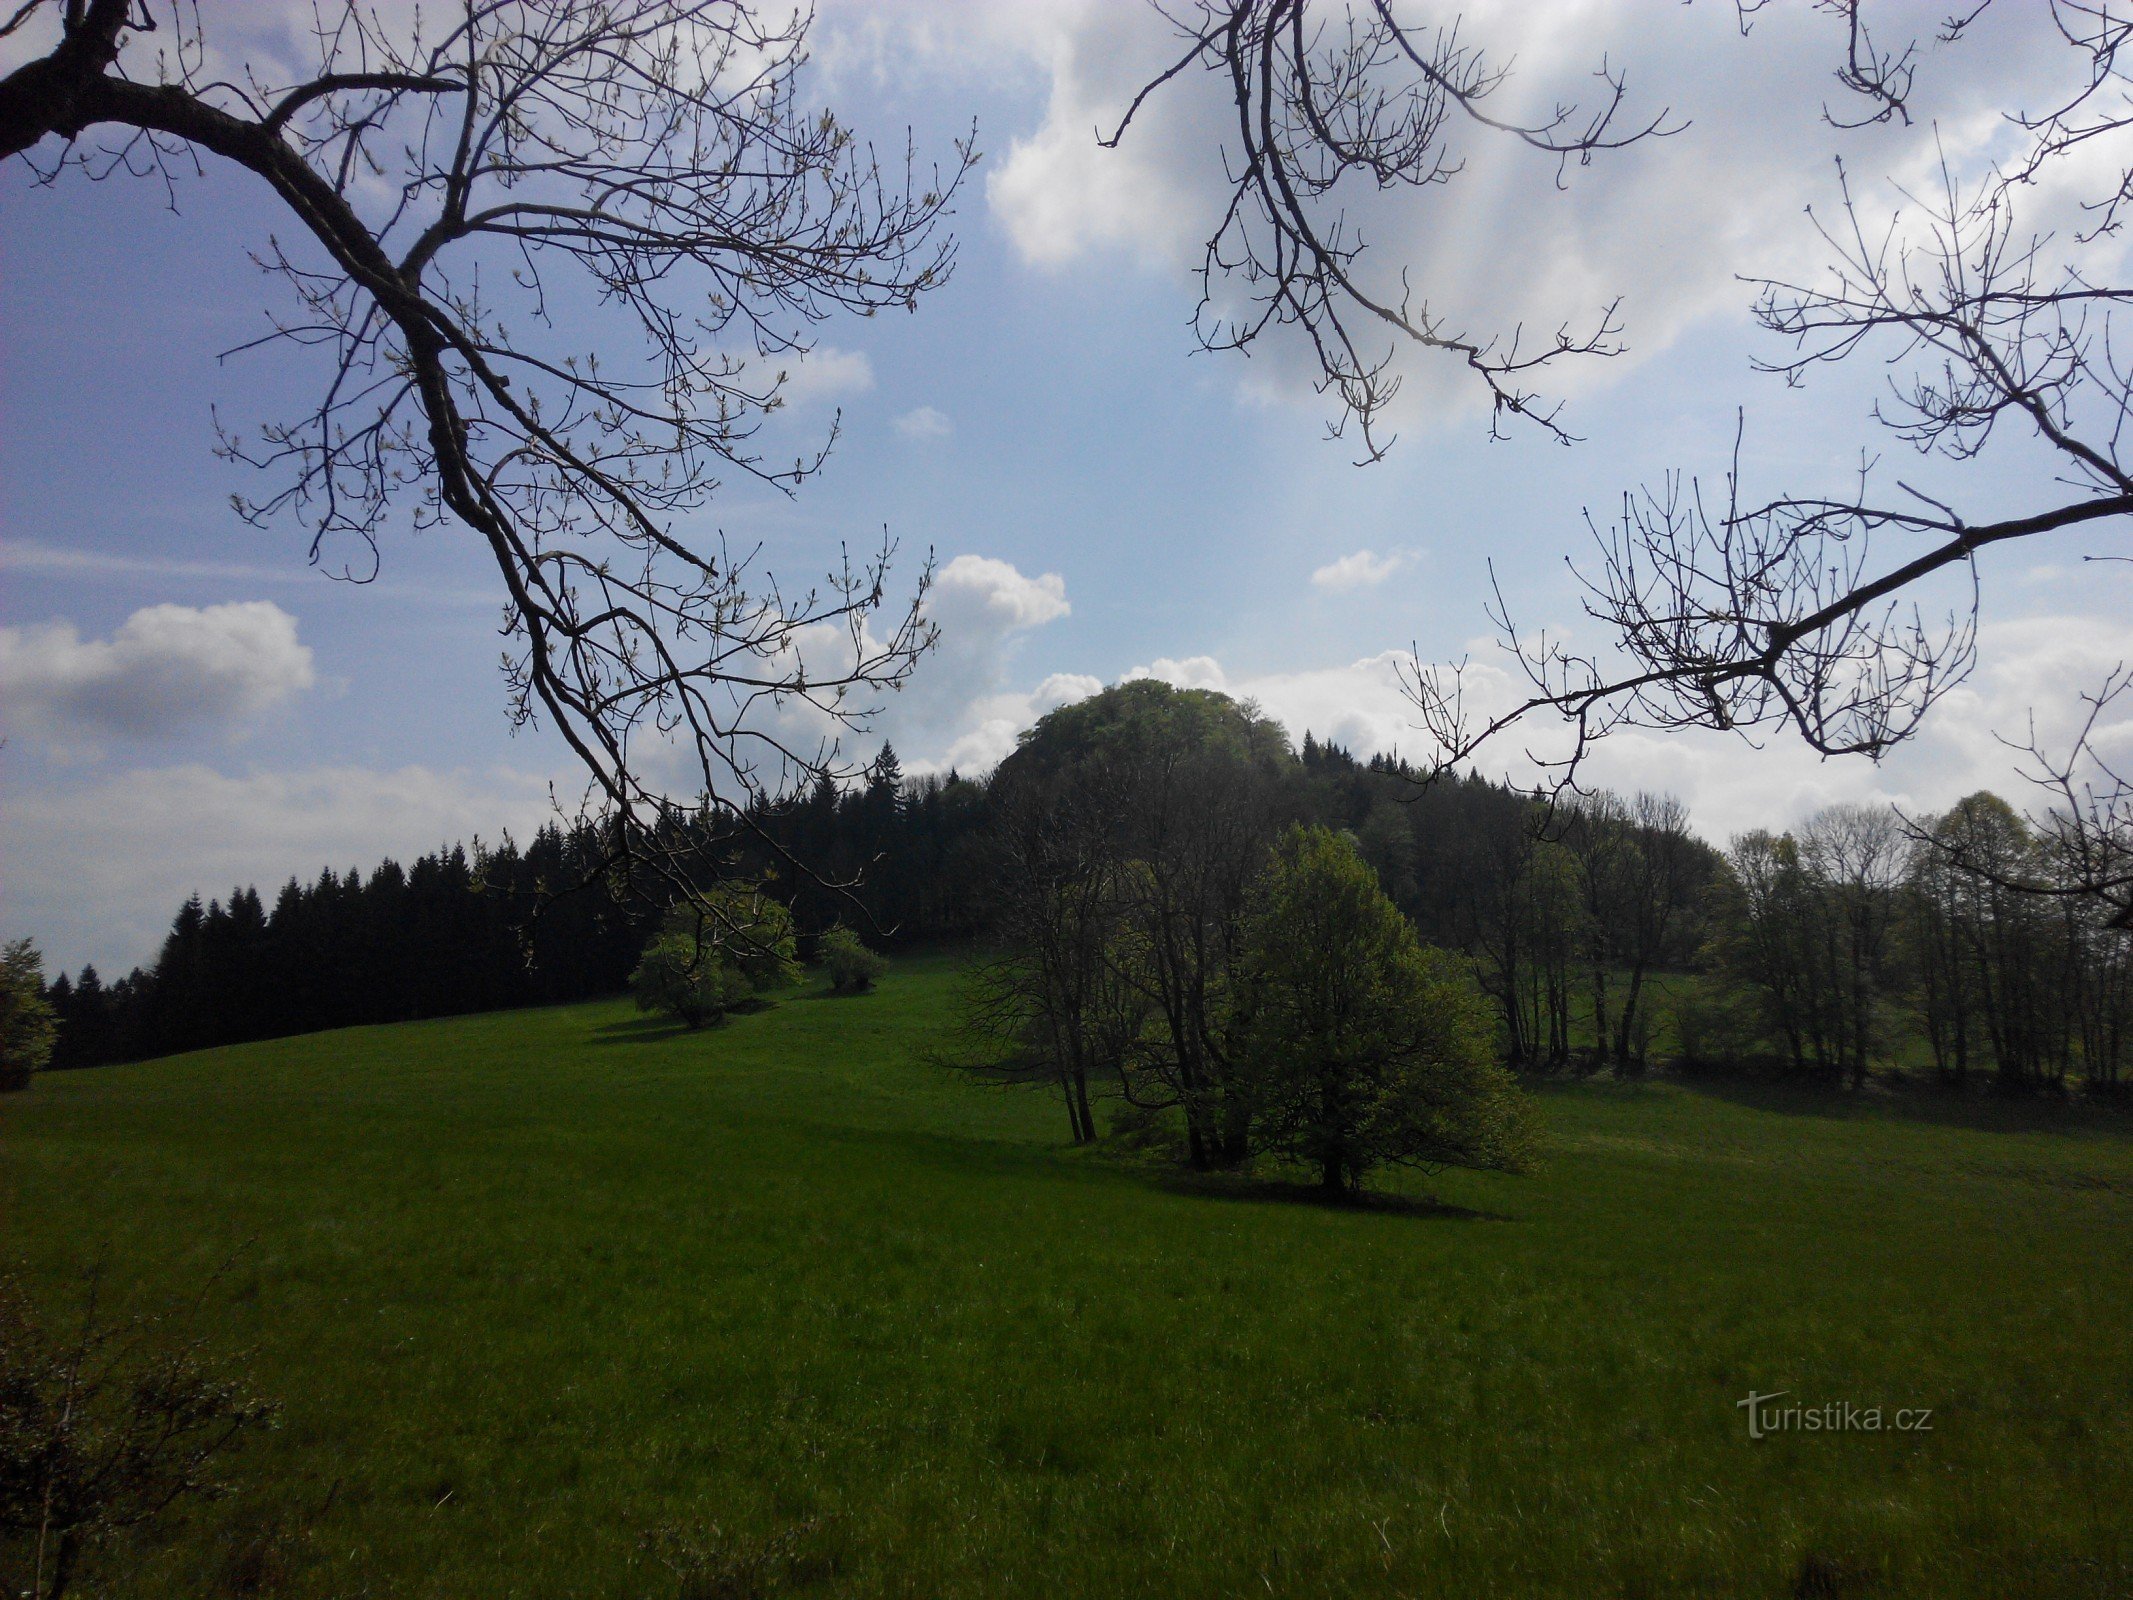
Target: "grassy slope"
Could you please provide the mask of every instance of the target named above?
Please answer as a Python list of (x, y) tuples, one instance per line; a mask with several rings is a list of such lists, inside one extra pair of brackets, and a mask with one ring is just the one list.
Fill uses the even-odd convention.
[[(786, 1532), (798, 1561), (766, 1572), (782, 1590), (859, 1595), (1793, 1594), (1832, 1593), (2122, 1594), (2133, 1577), (2133, 1143), (2107, 1125), (1984, 1129), (1651, 1087), (1546, 1092), (1555, 1155), (1534, 1178), (1445, 1175), (1437, 1192), (1466, 1213), (1354, 1212), (1192, 1191), (1151, 1171), (1061, 1148), (1058, 1107), (1033, 1093), (976, 1088), (915, 1060), (946, 1014), (948, 966), (906, 964), (871, 998), (800, 997), (701, 1037), (643, 1024), (619, 1003), (366, 1030), (49, 1078), (0, 1107), (0, 1237), (52, 1294), (96, 1251), (139, 1304), (165, 1303), (244, 1246), (210, 1319), (218, 1342), (255, 1348), (255, 1385), (285, 1401), (285, 1426), (242, 1458), (243, 1492), (124, 1558), (118, 1593), (210, 1594), (263, 1529), (298, 1530), (264, 1566), (267, 1591), (311, 1595), (671, 1595), (688, 1590), (638, 1547), (658, 1527), (741, 1559)], [(1933, 1433), (1746, 1438), (1736, 1401), (1750, 1389), (1936, 1411)]]

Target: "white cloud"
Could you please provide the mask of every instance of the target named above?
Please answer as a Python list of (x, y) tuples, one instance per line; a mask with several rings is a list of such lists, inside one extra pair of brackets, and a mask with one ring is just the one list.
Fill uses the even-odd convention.
[[(1763, 10), (1744, 39), (1731, 6), (1677, 8), (1657, 27), (1638, 0), (1493, 8), (1469, 20), (1462, 37), (1514, 68), (1493, 114), (1542, 121), (1558, 101), (1591, 103), (1601, 62), (1629, 74), (1622, 128), (1669, 110), (1685, 130), (1565, 167), (1511, 139), (1454, 121), (1448, 154), (1462, 169), (1440, 188), (1379, 190), (1359, 181), (1342, 195), (1350, 234), (1367, 242), (1358, 273), (1393, 301), (1406, 280), (1443, 326), (1485, 337), (1523, 329), (1528, 350), (1564, 328), (1588, 330), (1619, 295), (1630, 359), (1572, 363), (1539, 383), (1548, 394), (1588, 392), (1665, 349), (1700, 318), (1743, 311), (1749, 296), (1737, 275), (1813, 270), (1825, 257), (1803, 210), (1837, 199), (1831, 156), (1841, 152), (1870, 199), (1892, 198), (1891, 180), (1922, 194), (1943, 150), (1961, 172), (2007, 153), (2015, 137), (2001, 111), (2046, 102), (2077, 79), (2083, 58), (2026, 7), (1987, 13), (1960, 43), (1939, 45), (1922, 19), (1912, 124), (1837, 132), (1822, 111), (1844, 97), (1833, 77), (1844, 43), (1827, 18), (1803, 8)], [(1188, 282), (1230, 192), (1219, 150), (1235, 112), (1225, 80), (1202, 70), (1185, 71), (1144, 104), (1117, 151), (1096, 143), (1179, 47), (1154, 7), (1093, 5), (1044, 13), (1029, 46), (1052, 74), (1044, 123), (1012, 143), (986, 180), (989, 204), (1025, 263), (1058, 270), (1108, 250)], [(1408, 417), (1468, 411), (1484, 397), (1458, 360), (1410, 352), (1399, 410)], [(1256, 346), (1260, 359), (1231, 366), (1238, 386), (1311, 404), (1314, 369), (1302, 337), (1279, 337)], [(2024, 222), (2051, 225), (2058, 198), (2030, 191)]]
[(383, 577), (355, 583), (332, 567), (293, 559), (285, 566), (198, 560), (176, 557), (119, 553), (106, 549), (85, 549), (11, 538), (0, 540), (0, 569), (35, 573), (39, 576), (97, 586), (133, 586), (166, 590), (173, 584), (309, 585), (334, 584), (360, 589), (365, 595), (431, 606), (496, 608), (502, 591), (440, 583), (432, 579), (398, 582)]
[(545, 782), (522, 772), (440, 772), (414, 765), (390, 772), (348, 766), (231, 775), (193, 763), (123, 772), (80, 784), (16, 789), (0, 809), (0, 850), (8, 864), (7, 892), (0, 909), (8, 937), (37, 937), (53, 970), (94, 961), (109, 977), (152, 958), (171, 917), (187, 895), (224, 896), (235, 886), (254, 883), (268, 899), (290, 875), (309, 880), (325, 867), (370, 869), (384, 854), (406, 860), (445, 843), (497, 838), (508, 827), (524, 840), (549, 814)]
[(805, 354), (781, 361), (777, 369), (786, 375), (781, 397), (787, 406), (795, 409), (870, 391), (875, 381), (870, 359), (864, 351), (848, 351), (821, 344)]
[(1151, 677), (1181, 689), (1208, 689), (1225, 693), (1230, 692), (1230, 681), (1217, 660), (1210, 656), (1200, 655), (1182, 659), (1158, 658), (1150, 665), (1137, 666), (1122, 674), (1121, 682)]
[(963, 553), (938, 571), (925, 613), (940, 628), (939, 642), (879, 721), (880, 730), (897, 745), (907, 772), (986, 769), (1012, 748), (1015, 733), (1051, 707), (1096, 691), (1101, 682), (1078, 674), (1053, 674), (1032, 694), (1008, 690), (1008, 673), (1026, 635), (1071, 614), (1064, 578), (1055, 572), (1029, 577), (1008, 561)]
[(1063, 577), (1053, 572), (1030, 579), (1006, 561), (964, 553), (952, 559), (938, 573), (927, 613), (948, 633), (972, 627), (1013, 631), (1039, 626), (1070, 614)]
[(953, 434), (953, 421), (947, 414), (929, 405), (925, 405), (900, 415), (894, 419), (894, 425), (899, 434), (914, 440), (927, 440), (944, 438)]
[(1314, 586), (1331, 591), (1342, 592), (1381, 584), (1408, 563), (1409, 557), (1403, 552), (1396, 551), (1381, 557), (1366, 547), (1313, 570), (1311, 580)]
[(30, 540), (8, 539), (0, 542), (0, 568), (79, 578), (124, 577), (243, 582), (249, 584), (312, 580), (317, 575), (307, 567), (284, 569), (235, 563), (211, 562), (120, 554), (107, 551), (73, 549)]
[[(1899, 804), (1912, 811), (1935, 811), (1980, 788), (1992, 788), (2025, 810), (2041, 798), (2017, 775), (2018, 760), (1996, 734), (2027, 741), (2032, 709), (2044, 747), (2063, 750), (2076, 732), (2078, 690), (2095, 687), (2129, 653), (2123, 625), (2096, 617), (2054, 616), (1991, 624), (1980, 630), (1980, 670), (1936, 706), (1918, 735), (1878, 766), (1862, 758), (1822, 759), (1789, 733), (1772, 733), (1761, 750), (1725, 734), (1618, 732), (1595, 746), (1584, 772), (1589, 782), (1622, 791), (1651, 790), (1675, 793), (1688, 804), (1697, 829), (1717, 842), (1749, 827), (1791, 827), (1820, 807), (1840, 801)], [(1428, 746), (1401, 686), (1413, 663), (1405, 651), (1390, 651), (1330, 668), (1233, 676), (1211, 658), (1162, 659), (1125, 675), (1156, 677), (1181, 686), (1209, 687), (1258, 704), (1299, 742), (1306, 731), (1362, 757), (1387, 752), (1422, 758)], [(1566, 740), (1560, 729), (1538, 720), (1505, 736), (1480, 764), (1489, 774), (1531, 782), (1536, 770), (1526, 753), (1557, 754)], [(1526, 686), (1504, 659), (1478, 653), (1467, 679), (1468, 706), (1483, 717), (1523, 699)], [(2127, 706), (2096, 735), (2100, 748), (2133, 748), (2133, 706)]]
[(156, 605), (135, 611), (108, 640), (83, 640), (69, 621), (0, 628), (0, 695), (18, 726), (54, 736), (108, 735), (155, 738), (198, 728), (236, 730), (313, 685), (312, 651), (298, 640), (296, 619), (269, 601), (255, 601), (206, 606)]

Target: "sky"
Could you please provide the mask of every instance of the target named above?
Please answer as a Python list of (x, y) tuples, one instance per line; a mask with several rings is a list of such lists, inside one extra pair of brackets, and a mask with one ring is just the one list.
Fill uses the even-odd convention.
[[(2077, 64), (2026, 7), (2003, 9), (1957, 46), (1931, 43), (1939, 11), (1891, 7), (1923, 40), (1915, 124), (1840, 131), (1824, 120), (1840, 39), (1805, 8), (1771, 8), (1744, 37), (1731, 7), (1621, 0), (1473, 9), (1466, 30), (1513, 66), (1507, 106), (1589, 94), (1600, 61), (1628, 71), (1631, 111), (1667, 112), (1683, 130), (1565, 173), (1499, 141), (1473, 141), (1454, 184), (1362, 206), (1375, 272), (1410, 271), (1440, 309), (1479, 328), (1583, 322), (1618, 295), (1627, 353), (1561, 372), (1571, 447), (1530, 429), (1494, 443), (1472, 388), (1447, 362), (1408, 358), (1389, 457), (1359, 468), (1353, 440), (1332, 440), (1301, 349), (1275, 339), (1248, 358), (1195, 352), (1193, 268), (1221, 198), (1219, 84), (1184, 79), (1107, 152), (1093, 134), (1167, 58), (1163, 19), (1132, 0), (828, 0), (814, 32), (811, 90), (884, 148), (940, 151), (975, 118), (983, 160), (957, 203), (955, 275), (912, 313), (825, 323), (782, 426), (798, 439), (841, 427), (828, 467), (791, 497), (736, 484), (680, 532), (752, 545), (780, 573), (818, 571), (837, 545), (896, 540), (905, 581), (931, 555), (941, 644), (875, 722), (911, 772), (987, 769), (1043, 711), (1135, 674), (1221, 689), (1357, 754), (1426, 748), (1399, 686), (1401, 665), (1472, 658), (1484, 693), (1513, 692), (1485, 613), (1492, 567), (1518, 620), (1592, 644), (1573, 569), (1624, 492), (1676, 470), (1721, 479), (1739, 425), (1751, 488), (1813, 491), (1847, 484), (1862, 451), (1903, 454), (1869, 423), (1880, 367), (1861, 363), (1792, 390), (1752, 365), (1775, 352), (1750, 322), (1747, 275), (1815, 272), (1840, 156), (1869, 207), (1904, 209), (1943, 155), (1961, 172), (2009, 152), (2008, 107), (2043, 103)], [(345, 582), (346, 550), (311, 561), (298, 528), (252, 529), (230, 510), (257, 475), (215, 454), (217, 420), (240, 431), (300, 406), (321, 378), (311, 353), (282, 346), (235, 355), (287, 301), (250, 255), (291, 224), (244, 174), (38, 186), (17, 166), (0, 178), (0, 937), (35, 936), (54, 970), (148, 962), (180, 900), (533, 828), (582, 783), (552, 735), (508, 726), (496, 572), (465, 535), (388, 528), (374, 582)], [(1823, 761), (1788, 736), (1620, 735), (1594, 757), (1597, 782), (1682, 796), (1706, 837), (1794, 824), (1825, 803), (1887, 800), (1925, 811), (1986, 785), (2025, 799), (2000, 737), (2064, 731), (2076, 694), (2133, 651), (2125, 564), (2085, 563), (2096, 534), (2018, 544), (1987, 559), (1978, 669), (1887, 762)], [(1905, 460), (1886, 469), (1980, 511), (2028, 502), (2048, 468), (2012, 435), (1963, 468)], [(2045, 227), (2064, 195), (2027, 197)], [(1484, 768), (1520, 769), (1510, 742)]]

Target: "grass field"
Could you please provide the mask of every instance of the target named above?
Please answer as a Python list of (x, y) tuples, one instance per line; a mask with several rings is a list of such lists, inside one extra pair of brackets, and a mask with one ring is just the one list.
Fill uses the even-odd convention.
[[(235, 1461), (239, 1492), (96, 1559), (82, 1592), (150, 1596), (1131, 1596), (2096, 1595), (2133, 1593), (2133, 1137), (2107, 1117), (1596, 1084), (1539, 1091), (1551, 1155), (1533, 1177), (1440, 1176), (1437, 1208), (1328, 1209), (1267, 1191), (1197, 1187), (1113, 1153), (1070, 1151), (1054, 1101), (959, 1080), (920, 1059), (947, 1019), (951, 965), (907, 961), (873, 997), (800, 996), (701, 1036), (642, 1021), (620, 1003), (353, 1031), (46, 1078), (0, 1106), (0, 1248), (59, 1307), (93, 1258), (129, 1305), (166, 1306), (235, 1253), (205, 1325), (283, 1407), (282, 1425)], [(1739, 1401), (1753, 1389), (1805, 1404), (1932, 1408), (1930, 1430), (1748, 1436)]]

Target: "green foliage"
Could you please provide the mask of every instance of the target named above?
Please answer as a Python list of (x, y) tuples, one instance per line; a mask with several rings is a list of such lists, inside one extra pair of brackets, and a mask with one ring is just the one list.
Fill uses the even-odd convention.
[(672, 906), (630, 977), (631, 992), (641, 1010), (675, 1016), (692, 1030), (706, 1026), (770, 990), (790, 983), (799, 973), (790, 911), (755, 884), (739, 882), (719, 885), (695, 899)]
[(1371, 1169), (1384, 1164), (1522, 1169), (1530, 1162), (1531, 1120), (1513, 1078), (1494, 1060), (1494, 1018), (1458, 959), (1423, 947), (1349, 836), (1300, 825), (1284, 836), (1255, 887), (1254, 902), (1245, 924), (1238, 998), (1254, 1140), (1260, 1149), (1309, 1164), (1327, 1189), (1353, 1189)]
[(1760, 1023), (1738, 988), (1723, 983), (1695, 981), (1683, 983), (1671, 997), (1666, 1010), (1672, 1026), (1676, 1054), (1683, 1067), (1702, 1068), (1736, 1065), (1752, 1054), (1761, 1035)]
[(842, 993), (858, 993), (870, 990), (887, 969), (885, 958), (865, 945), (854, 931), (840, 923), (829, 929), (820, 940), (820, 956), (835, 991)]
[(693, 1030), (714, 1023), (754, 994), (744, 975), (722, 960), (715, 949), (699, 946), (690, 935), (663, 931), (649, 942), (630, 979), (631, 992), (640, 1010), (672, 1016)]
[[(1871, 1600), (2115, 1595), (2133, 1486), (2133, 1141), (2125, 1114), (2039, 1101), (1844, 1099), (1780, 1088), (1552, 1083), (1541, 1091), (1550, 1158), (1527, 1178), (1453, 1169), (1425, 1181), (1441, 1208), (1403, 1214), (1420, 1176), (1388, 1169), (1371, 1208), (1324, 1208), (1214, 1180), (1203, 1187), (1068, 1147), (1053, 1103), (984, 1086), (926, 1063), (952, 1026), (956, 963), (910, 955), (865, 1004), (787, 1003), (699, 1036), (641, 1026), (626, 1000), (349, 1031), (49, 1078), (0, 1112), (0, 1231), (42, 1303), (63, 1303), (87, 1240), (112, 1241), (107, 1277), (149, 1305), (173, 1304), (247, 1240), (233, 1292), (204, 1305), (198, 1330), (286, 1408), (240, 1457), (244, 1492), (85, 1555), (79, 1592), (148, 1600), (234, 1595), (224, 1563), (262, 1528), (310, 1528), (274, 1597), (679, 1596), (690, 1579), (791, 1549), (757, 1582), (772, 1593), (856, 1600), (1157, 1596), (1790, 1596), (1833, 1559), (1872, 1566)], [(1789, 1386), (1800, 1400), (1942, 1406), (1932, 1433), (1746, 1438), (1740, 1398)]]
[(51, 1600), (65, 1593), (89, 1544), (159, 1517), (182, 1500), (216, 1497), (225, 1487), (213, 1469), (242, 1436), (271, 1424), (276, 1407), (250, 1395), (210, 1359), (199, 1337), (147, 1319), (116, 1320), (105, 1314), (93, 1279), (85, 1307), (64, 1321), (42, 1316), (17, 1276), (0, 1276), (0, 1552), (11, 1542), (20, 1552), (31, 1584), (20, 1591)]
[(1233, 1166), (1246, 1159), (1250, 1108), (1219, 1036), (1227, 1028), (1235, 937), (1251, 880), (1282, 819), (1292, 813), (1303, 773), (1282, 729), (1228, 696), (1137, 679), (1046, 715), (995, 773), (991, 789), (994, 933), (1005, 950), (984, 1031), (1015, 1038), (1021, 1057), (1042, 1067), (1062, 1089), (1077, 1142), (1094, 1139), (1091, 1098), (1114, 1081), (1128, 1100), (1182, 1110), (1187, 1161), (1199, 1168)]
[(1179, 689), (1155, 679), (1135, 679), (1050, 712), (1021, 736), (1017, 749), (1002, 765), (999, 776), (1009, 782), (1040, 781), (1074, 765), (1093, 761), (1128, 766), (1157, 755), (1173, 760), (1215, 754), (1244, 759), (1268, 768), (1295, 769), (1296, 761), (1282, 727), (1261, 715), (1256, 706), (1207, 689)]
[(25, 1088), (32, 1074), (44, 1068), (51, 1058), (57, 1033), (55, 1013), (45, 991), (41, 955), (29, 939), (11, 941), (0, 952), (0, 1090)]

